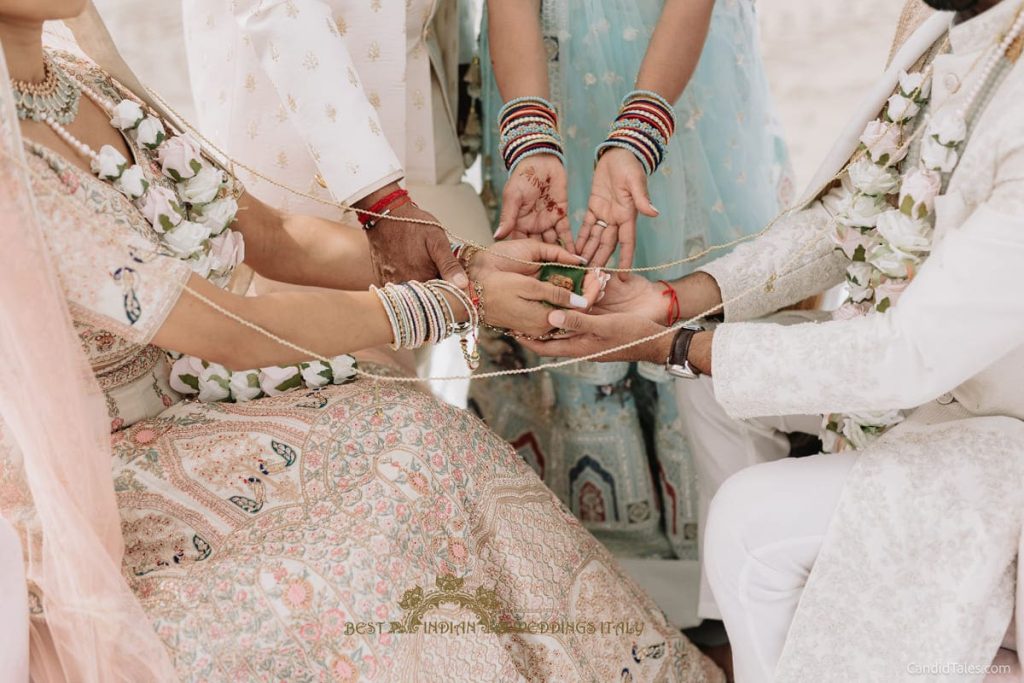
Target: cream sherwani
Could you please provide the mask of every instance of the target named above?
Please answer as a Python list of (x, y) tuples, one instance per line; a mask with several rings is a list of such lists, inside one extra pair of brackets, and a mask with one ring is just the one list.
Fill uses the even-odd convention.
[[(487, 217), (473, 189), (462, 182), (464, 167), (456, 128), (459, 37), (459, 2), (455, 0), (183, 0), (184, 22), (194, 94), (202, 130), (230, 155), (279, 182), (317, 197), (351, 203), (403, 177), (417, 201), (458, 233), (482, 241), (489, 237)], [(261, 199), (285, 210), (337, 218), (336, 210), (290, 193), (237, 168), (248, 189)]]
[[(732, 417), (912, 409), (910, 418), (856, 457), (799, 603), (775, 677), (782, 681), (914, 681), (913, 666), (940, 663), (988, 664), (994, 656), (1011, 619), (1024, 505), (1024, 303), (1021, 292), (1024, 252), (1024, 61), (1016, 62), (972, 127), (960, 164), (936, 205), (935, 250), (896, 306), (887, 313), (854, 320), (787, 326), (748, 322), (842, 282), (846, 264), (829, 239), (831, 218), (820, 201), (812, 201), (761, 238), (704, 267), (721, 286), (727, 320), (715, 333), (713, 379), (716, 398)], [(972, 88), (981, 62), (1019, 11), (1023, 0), (1008, 0), (972, 20), (950, 28), (950, 14), (934, 14), (908, 39), (823, 166), (816, 184), (823, 188), (855, 151), (859, 134), (893, 92), (899, 70), (909, 68), (949, 30), (950, 52), (935, 58), (931, 114), (959, 106)], [(978, 672), (955, 680), (981, 680)], [(753, 286), (755, 294), (736, 298)]]

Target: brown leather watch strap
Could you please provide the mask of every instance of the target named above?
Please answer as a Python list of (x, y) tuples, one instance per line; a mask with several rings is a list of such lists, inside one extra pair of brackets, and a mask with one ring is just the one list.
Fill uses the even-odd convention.
[(699, 370), (692, 365), (687, 363), (689, 351), (693, 338), (698, 332), (702, 331), (702, 328), (681, 327), (675, 336), (673, 340), (672, 348), (667, 361), (669, 365), (682, 366), (688, 366), (693, 373), (697, 375), (703, 374)]

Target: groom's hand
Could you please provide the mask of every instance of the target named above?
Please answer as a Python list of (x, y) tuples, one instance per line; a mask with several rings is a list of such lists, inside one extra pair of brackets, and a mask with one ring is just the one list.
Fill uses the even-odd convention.
[[(374, 271), (379, 283), (431, 280), (439, 276), (463, 290), (468, 284), (468, 279), (462, 267), (452, 253), (448, 236), (440, 227), (420, 223), (383, 218), (367, 231)], [(400, 219), (407, 218), (416, 221), (438, 222), (432, 215), (410, 202), (392, 210), (390, 215)], [(392, 184), (355, 204), (358, 208), (366, 209), (397, 188), (397, 184)]]
[(523, 341), (522, 344), (539, 355), (550, 357), (580, 357), (608, 351), (597, 359), (602, 362), (613, 361), (647, 361), (660, 364), (665, 362), (668, 356), (673, 336), (670, 332), (627, 349), (608, 352), (609, 350), (644, 338), (665, 332), (667, 328), (639, 315), (623, 313), (592, 315), (570, 310), (557, 310), (549, 313), (548, 320), (551, 327), (564, 331), (560, 338), (549, 341)]

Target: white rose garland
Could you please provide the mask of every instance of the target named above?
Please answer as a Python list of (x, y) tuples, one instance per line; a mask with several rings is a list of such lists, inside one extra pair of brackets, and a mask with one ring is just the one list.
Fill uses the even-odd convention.
[[(223, 170), (203, 159), (199, 144), (188, 135), (170, 135), (158, 117), (146, 115), (142, 107), (133, 100), (125, 99), (113, 107), (110, 123), (151, 153), (164, 175), (174, 183), (174, 190), (149, 182), (139, 164), (132, 164), (112, 146), (103, 146), (93, 163), (94, 172), (132, 200), (159, 236), (161, 245), (172, 255), (186, 261), (194, 272), (219, 286), (225, 285), (236, 267), (244, 261), (244, 241), (241, 234), (229, 229), (238, 211), (237, 200), (227, 191), (228, 179)], [(243, 402), (266, 396), (273, 396), (304, 386), (313, 390), (332, 384), (343, 384), (355, 378), (356, 361), (346, 354), (330, 361), (236, 372), (194, 357), (180, 356), (173, 363), (170, 380), (171, 387), (180, 394), (195, 397), (204, 402), (234, 401)]]
[[(897, 301), (931, 251), (934, 228), (934, 201), (942, 190), (943, 174), (952, 173), (960, 159), (959, 147), (967, 135), (967, 125), (961, 114), (943, 110), (929, 121), (923, 135), (918, 166), (901, 174), (894, 166), (905, 158), (909, 148), (905, 128), (925, 107), (930, 94), (931, 78), (923, 73), (900, 73), (898, 90), (889, 99), (882, 116), (867, 125), (860, 139), (865, 154), (847, 166), (841, 184), (822, 199), (837, 224), (833, 238), (837, 248), (851, 261), (847, 269), (848, 300), (835, 312), (835, 319), (845, 320), (871, 314), (885, 314)], [(848, 447), (863, 448), (905, 417), (900, 411), (826, 416), (823, 443), (826, 452), (838, 452)]]
[(332, 385), (343, 385), (356, 379), (357, 364), (353, 356), (343, 355), (326, 362), (316, 361), (297, 365), (233, 372), (220, 365), (189, 356), (181, 356), (171, 366), (170, 385), (179, 394), (195, 397), (204, 402), (215, 402), (228, 401), (240, 403), (268, 396), (277, 396), (292, 390), (304, 387), (313, 390)]

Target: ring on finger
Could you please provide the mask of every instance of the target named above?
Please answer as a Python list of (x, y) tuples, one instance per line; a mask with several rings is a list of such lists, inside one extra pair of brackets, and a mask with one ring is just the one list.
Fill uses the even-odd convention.
[(599, 219), (595, 221), (594, 226), (598, 228), (604, 229), (609, 227), (609, 224), (603, 220)]

